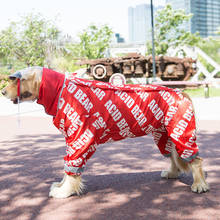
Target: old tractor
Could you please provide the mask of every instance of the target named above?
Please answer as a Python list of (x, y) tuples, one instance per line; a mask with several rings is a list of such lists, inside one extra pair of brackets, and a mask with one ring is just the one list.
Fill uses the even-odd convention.
[[(136, 53), (132, 53), (122, 57), (112, 58), (105, 58), (86, 60), (81, 60), (76, 64), (81, 65), (87, 65), (87, 74), (97, 80), (105, 81), (109, 81), (109, 79), (113, 74), (117, 73), (124, 74), (125, 78), (129, 78), (144, 77), (149, 78), (153, 77), (153, 61), (152, 56), (144, 56)], [(196, 61), (191, 58), (183, 58), (163, 56), (155, 56), (156, 70), (156, 77), (159, 77), (162, 81), (187, 80), (196, 73)]]

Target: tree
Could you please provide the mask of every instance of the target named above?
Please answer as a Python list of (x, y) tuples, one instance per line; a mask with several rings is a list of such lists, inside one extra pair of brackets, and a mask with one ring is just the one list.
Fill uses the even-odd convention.
[(23, 63), (28, 66), (32, 65), (38, 65), (42, 66), (46, 65), (47, 58), (48, 54), (51, 50), (51, 48), (54, 48), (60, 32), (52, 22), (43, 18), (40, 14), (32, 14), (32, 13), (25, 16), (18, 22), (12, 22), (6, 29), (0, 32), (0, 54), (4, 61), (8, 64), (13, 63), (17, 61)]
[[(198, 47), (202, 50), (209, 56), (219, 64), (220, 64), (220, 38), (216, 38), (210, 37), (206, 39), (205, 40), (205, 41), (200, 42), (198, 45)], [(206, 68), (211, 72), (214, 69), (210, 69), (210, 67), (209, 67)], [(220, 76), (220, 73), (219, 74)]]
[(90, 59), (94, 59), (103, 57), (106, 50), (109, 47), (111, 40), (113, 32), (112, 31), (107, 25), (105, 25), (98, 27), (95, 25), (90, 25), (89, 27), (79, 34), (79, 38), (80, 40), (79, 44), (76, 44), (74, 49), (76, 49), (78, 57), (82, 57)]
[[(162, 55), (166, 54), (168, 49), (171, 47), (176, 47), (184, 45), (188, 45), (192, 46), (199, 42), (201, 38), (200, 39), (199, 33), (192, 34), (183, 29), (183, 24), (186, 22), (192, 17), (192, 13), (187, 15), (184, 11), (185, 10), (173, 10), (171, 6), (172, 5), (167, 4), (163, 9), (158, 11), (155, 17), (156, 22), (155, 23), (155, 53), (158, 55), (162, 54)], [(151, 53), (152, 49), (151, 44), (151, 42), (147, 42), (148, 53)]]

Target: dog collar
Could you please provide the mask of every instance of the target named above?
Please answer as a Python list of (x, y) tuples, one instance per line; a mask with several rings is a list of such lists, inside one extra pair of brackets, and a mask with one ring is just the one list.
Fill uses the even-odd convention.
[(21, 85), (20, 82), (20, 78), (18, 78), (17, 81), (17, 97), (20, 97), (20, 89)]

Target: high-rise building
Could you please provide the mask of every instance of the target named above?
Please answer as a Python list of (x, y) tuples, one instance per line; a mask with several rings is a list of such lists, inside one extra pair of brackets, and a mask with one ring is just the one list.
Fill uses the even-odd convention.
[(116, 42), (117, 43), (124, 43), (125, 41), (126, 40), (122, 37), (121, 37), (119, 33), (117, 33), (115, 34)]
[[(129, 38), (129, 42), (136, 43), (146, 43), (147, 40), (151, 40), (151, 6), (148, 4), (140, 4), (142, 5), (138, 5), (135, 7), (129, 7), (128, 10), (128, 20)], [(154, 14), (158, 9), (162, 8), (161, 6), (159, 7), (154, 7)]]
[(190, 21), (185, 23), (185, 27), (184, 28), (192, 33), (199, 32), (201, 36), (202, 37), (215, 36), (216, 34), (217, 28), (220, 27), (220, 0), (166, 0), (166, 3), (170, 3), (174, 10), (175, 9), (185, 9), (186, 14), (190, 13), (194, 14)]

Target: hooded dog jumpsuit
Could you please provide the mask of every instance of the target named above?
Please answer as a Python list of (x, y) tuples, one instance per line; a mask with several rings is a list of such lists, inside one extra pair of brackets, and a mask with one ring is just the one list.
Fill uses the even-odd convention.
[[(66, 140), (66, 152), (64, 170), (69, 175), (80, 175), (82, 172), (88, 159), (93, 155), (96, 150), (97, 145), (108, 142), (120, 140), (126, 138), (130, 138), (152, 134), (155, 142), (163, 156), (170, 156), (172, 148), (174, 145), (178, 154), (184, 161), (191, 162), (198, 154), (198, 148), (196, 142), (196, 133), (195, 118), (193, 108), (191, 101), (184, 97), (179, 90), (175, 90), (164, 87), (152, 85), (135, 85), (113, 86), (112, 84), (91, 80), (87, 80), (74, 77), (70, 77), (65, 80), (63, 75), (56, 76), (54, 82), (57, 88), (55, 92), (51, 92), (49, 104), (44, 104), (48, 102), (47, 95), (52, 90), (52, 80), (48, 79), (47, 73), (54, 74), (51, 70), (45, 69), (44, 68), (42, 82), (44, 89), (40, 88), (40, 96), (38, 103), (44, 105), (47, 112), (52, 111), (47, 109), (52, 108), (54, 117), (53, 121), (55, 126), (62, 132)], [(56, 108), (51, 107), (54, 93), (60, 98), (55, 102)], [(48, 90), (47, 81), (51, 84)], [(58, 83), (59, 76), (62, 82)]]

